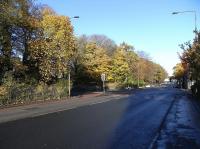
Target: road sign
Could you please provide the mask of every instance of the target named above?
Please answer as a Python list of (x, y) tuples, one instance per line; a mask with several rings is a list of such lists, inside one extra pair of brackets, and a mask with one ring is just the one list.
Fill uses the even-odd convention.
[(101, 74), (101, 80), (104, 82), (106, 80), (106, 76), (103, 72), (103, 74)]

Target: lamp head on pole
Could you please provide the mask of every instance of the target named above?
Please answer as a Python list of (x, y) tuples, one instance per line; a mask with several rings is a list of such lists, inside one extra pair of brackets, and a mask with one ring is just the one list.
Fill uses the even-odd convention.
[(77, 18), (75, 19), (81, 18), (79, 16), (75, 16), (72, 18)]
[(172, 16), (173, 15), (179, 14), (179, 12), (172, 12)]

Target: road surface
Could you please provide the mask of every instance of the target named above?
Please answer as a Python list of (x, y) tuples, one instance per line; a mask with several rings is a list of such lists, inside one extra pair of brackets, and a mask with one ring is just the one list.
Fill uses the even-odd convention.
[(128, 97), (121, 97), (121, 99), (115, 100), (114, 99), (103, 103), (87, 105), (73, 109), (47, 114), (40, 116), (12, 121), (0, 124), (0, 149), (134, 149), (179, 148), (200, 148), (200, 131), (199, 108), (194, 100), (184, 91), (168, 87), (164, 87), (162, 88), (151, 88), (142, 90), (135, 92)]

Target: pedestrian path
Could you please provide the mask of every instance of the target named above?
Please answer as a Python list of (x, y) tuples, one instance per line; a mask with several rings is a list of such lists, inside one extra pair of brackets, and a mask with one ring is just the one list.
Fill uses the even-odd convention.
[(2, 109), (0, 109), (0, 123), (16, 120), (21, 119), (27, 118), (34, 117), (51, 113), (58, 112), (75, 108), (82, 106), (91, 105), (100, 103), (115, 99), (119, 99), (123, 97), (127, 97), (129, 95), (115, 94), (102, 94), (102, 92), (95, 92), (91, 93), (75, 97), (69, 99), (56, 101), (52, 101), (27, 105)]

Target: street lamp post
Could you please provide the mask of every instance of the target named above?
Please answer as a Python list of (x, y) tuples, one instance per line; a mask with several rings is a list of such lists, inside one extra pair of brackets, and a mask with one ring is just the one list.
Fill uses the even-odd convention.
[(67, 64), (68, 70), (68, 84), (67, 82), (68, 86), (68, 95), (70, 99), (71, 96), (71, 66), (72, 68), (71, 64), (71, 60), (69, 60)]
[(173, 15), (184, 13), (193, 13), (194, 15), (194, 26), (195, 24), (194, 33), (198, 32), (197, 31), (197, 18), (196, 11), (192, 10), (193, 11), (184, 11), (172, 12), (172, 16)]
[(70, 17), (70, 19), (79, 19), (81, 17), (77, 16), (72, 16), (74, 17)]
[[(194, 15), (194, 32), (196, 35), (197, 37), (197, 18), (196, 11), (192, 10), (188, 11), (186, 11), (172, 12), (172, 15), (174, 15), (182, 13), (193, 13)], [(187, 65), (187, 69), (183, 79), (183, 84), (184, 88), (188, 89), (188, 78), (189, 74), (188, 67)]]
[(137, 75), (137, 83), (139, 89), (139, 78), (140, 80), (139, 73), (139, 64), (138, 62), (138, 66)]
[[(71, 96), (71, 70), (72, 64), (71, 60), (69, 60), (67, 66), (68, 64), (68, 70), (69, 68), (68, 73), (68, 89), (69, 99)], [(77, 16), (72, 16), (74, 17), (69, 17), (69, 19), (78, 19), (81, 17)]]
[(68, 89), (69, 99), (71, 96), (71, 74), (70, 76), (71, 72), (70, 73), (71, 69), (72, 68), (69, 68), (68, 79)]

